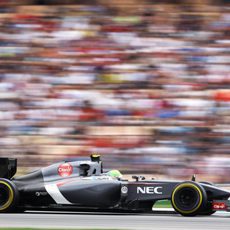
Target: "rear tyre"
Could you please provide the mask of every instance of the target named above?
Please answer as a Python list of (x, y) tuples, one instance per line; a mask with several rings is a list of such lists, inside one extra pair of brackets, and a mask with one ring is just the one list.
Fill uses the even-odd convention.
[(172, 192), (171, 201), (173, 208), (179, 213), (184, 216), (194, 216), (200, 213), (200, 212), (207, 204), (207, 196), (206, 192), (203, 187), (198, 184), (194, 182), (188, 181), (189, 182), (184, 182), (177, 185)]
[(0, 181), (0, 213), (4, 213), (9, 212), (16, 210), (16, 207), (18, 202), (19, 194), (18, 196), (18, 191), (15, 185), (10, 181), (6, 179), (1, 178)]

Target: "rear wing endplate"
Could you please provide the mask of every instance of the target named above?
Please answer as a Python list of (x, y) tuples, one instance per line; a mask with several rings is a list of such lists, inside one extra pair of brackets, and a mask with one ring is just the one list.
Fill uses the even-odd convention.
[(16, 174), (17, 168), (17, 159), (13, 158), (0, 158), (0, 178), (3, 178), (10, 179)]

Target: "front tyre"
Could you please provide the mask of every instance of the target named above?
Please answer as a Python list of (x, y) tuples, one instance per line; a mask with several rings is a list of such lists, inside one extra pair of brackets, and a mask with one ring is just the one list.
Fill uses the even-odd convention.
[(209, 216), (215, 213), (217, 211), (212, 210), (212, 203), (210, 202), (208, 202), (205, 208), (199, 212), (199, 215)]
[(207, 196), (206, 192), (203, 187), (198, 184), (194, 182), (188, 181), (189, 182), (184, 182), (177, 185), (172, 192), (171, 201), (173, 208), (179, 213), (184, 216), (194, 216), (200, 213), (201, 210), (206, 206), (207, 202)]
[[(210, 201), (208, 201), (206, 207), (202, 210), (201, 211), (199, 214), (200, 215), (208, 216), (213, 214), (217, 211), (212, 210), (212, 202)], [(202, 181), (200, 182), (198, 183), (200, 183), (208, 185), (214, 186), (214, 184), (210, 182)]]
[(18, 197), (19, 197), (17, 189), (15, 185), (10, 181), (6, 179), (0, 178), (0, 213), (4, 213), (14, 211), (16, 208), (18, 201)]

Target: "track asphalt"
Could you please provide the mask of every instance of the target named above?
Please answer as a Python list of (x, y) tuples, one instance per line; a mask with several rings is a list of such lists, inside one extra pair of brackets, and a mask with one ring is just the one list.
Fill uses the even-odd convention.
[(167, 212), (156, 212), (149, 214), (129, 214), (119, 213), (115, 214), (109, 213), (103, 213), (59, 212), (30, 212), (14, 214), (0, 214), (0, 228), (17, 227), (50, 228), (55, 228), (76, 229), (80, 228), (97, 229), (122, 229), (147, 230), (151, 229), (164, 230), (168, 229), (173, 230), (175, 229), (180, 230), (217, 230), (230, 230), (230, 213), (218, 212), (211, 216), (184, 217), (169, 211)]

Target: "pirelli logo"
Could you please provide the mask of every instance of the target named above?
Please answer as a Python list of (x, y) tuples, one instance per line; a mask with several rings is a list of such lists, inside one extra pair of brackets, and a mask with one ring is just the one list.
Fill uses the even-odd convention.
[(150, 186), (147, 186), (143, 187), (137, 187), (137, 194), (162, 194), (163, 187), (160, 186), (156, 187)]

